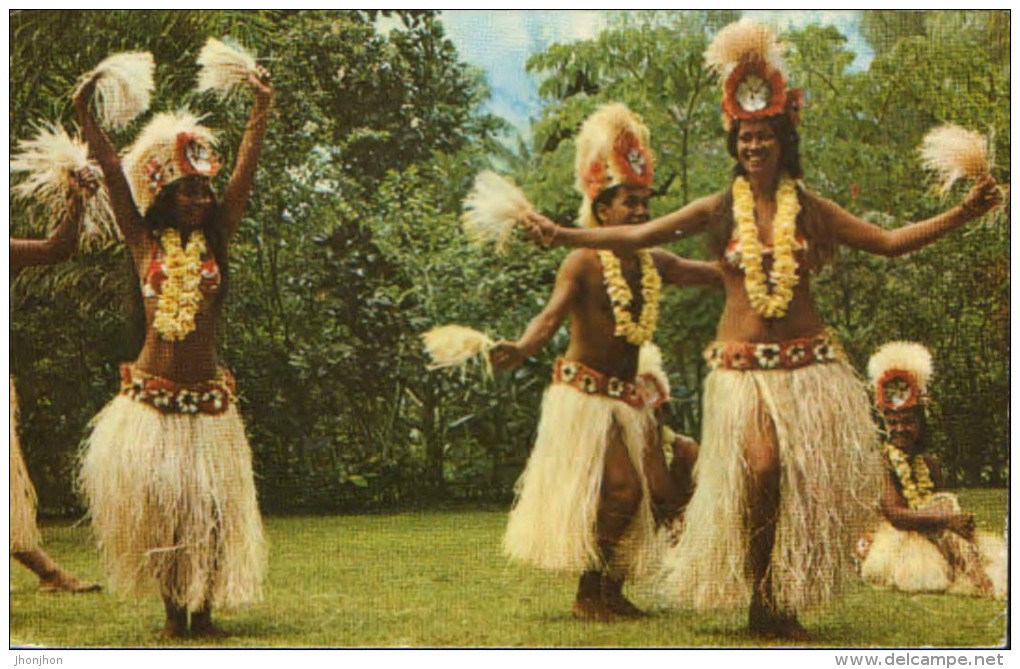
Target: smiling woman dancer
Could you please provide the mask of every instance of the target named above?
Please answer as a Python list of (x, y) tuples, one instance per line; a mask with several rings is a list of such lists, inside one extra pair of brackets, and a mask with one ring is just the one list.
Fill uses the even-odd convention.
[(544, 243), (625, 251), (667, 243), (693, 234), (706, 233), (722, 271), (726, 300), (715, 340), (705, 352), (710, 371), (705, 383), (702, 446), (694, 476), (696, 487), (681, 540), (668, 558), (670, 595), (701, 608), (749, 606), (749, 628), (757, 635), (804, 639), (808, 635), (797, 619), (797, 612), (828, 599), (855, 574), (851, 563), (853, 541), (866, 515), (876, 509), (881, 478), (877, 440), (865, 388), (818, 315), (810, 293), (810, 274), (830, 262), (839, 243), (886, 257), (917, 250), (987, 212), (1000, 198), (991, 176), (978, 181), (961, 205), (930, 219), (889, 231), (868, 223), (802, 186), (797, 127), (801, 92), (787, 89), (778, 58), (779, 46), (769, 29), (744, 19), (721, 30), (706, 53), (706, 61), (724, 76), (723, 110), (728, 132), (727, 149), (737, 162), (733, 181), (725, 191), (699, 199), (676, 212), (644, 224), (619, 228), (565, 229), (539, 214), (529, 213), (521, 221), (532, 237)]
[(120, 393), (95, 417), (83, 457), (81, 483), (114, 591), (138, 593), (157, 583), (167, 612), (163, 636), (178, 637), (187, 634), (189, 611), (191, 635), (219, 634), (212, 622), (212, 606), (231, 606), (258, 599), (265, 566), (265, 547), (252, 470), (251, 454), (237, 406), (233, 377), (216, 363), (216, 331), (228, 279), (228, 243), (238, 227), (246, 207), (264, 137), (272, 92), (264, 69), (246, 76), (256, 98), (233, 172), (220, 201), (216, 199), (211, 180), (219, 168), (212, 133), (189, 114), (157, 114), (122, 157), (89, 111), (97, 87), (111, 70), (102, 66), (86, 77), (73, 98), (87, 141), (105, 174), (115, 218), (131, 254), (145, 307), (145, 342), (136, 362), (122, 366)]

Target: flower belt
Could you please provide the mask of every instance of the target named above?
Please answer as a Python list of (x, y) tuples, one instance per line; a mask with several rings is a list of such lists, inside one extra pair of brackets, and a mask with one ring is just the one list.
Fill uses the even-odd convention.
[(180, 384), (165, 378), (148, 374), (140, 370), (132, 363), (121, 364), (121, 386), (120, 393), (131, 399), (148, 404), (162, 413), (196, 414), (217, 415), (225, 412), (235, 400), (236, 383), (230, 372), (223, 368), (219, 369), (216, 379), (192, 384)]
[(842, 348), (834, 334), (827, 331), (815, 336), (779, 342), (711, 342), (703, 353), (709, 369), (746, 370), (795, 369), (813, 364), (833, 362), (845, 358)]
[(640, 375), (636, 382), (629, 382), (605, 374), (576, 361), (568, 361), (560, 357), (554, 366), (553, 382), (570, 386), (588, 395), (598, 395), (621, 401), (637, 409), (656, 408), (669, 398), (650, 375)]

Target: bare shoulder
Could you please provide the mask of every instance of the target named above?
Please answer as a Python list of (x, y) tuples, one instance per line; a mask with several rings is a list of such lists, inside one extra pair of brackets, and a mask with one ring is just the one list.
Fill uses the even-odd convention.
[(583, 272), (600, 266), (597, 251), (587, 248), (577, 248), (568, 253), (560, 265), (560, 270), (564, 271)]

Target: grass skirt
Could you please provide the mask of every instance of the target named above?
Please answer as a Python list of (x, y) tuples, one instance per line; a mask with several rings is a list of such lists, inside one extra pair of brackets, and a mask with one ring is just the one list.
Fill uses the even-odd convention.
[(636, 409), (621, 401), (584, 393), (564, 384), (553, 384), (546, 391), (535, 445), (526, 467), (516, 486), (516, 497), (503, 541), (504, 551), (513, 559), (549, 570), (577, 573), (601, 566), (596, 526), (605, 455), (614, 422), (618, 427), (627, 447), (631, 462), (641, 478), (643, 495), (638, 511), (614, 552), (611, 568), (614, 573), (634, 577), (648, 572), (653, 565), (657, 544), (647, 482), (643, 470), (642, 456), (649, 433), (654, 433), (654, 414), (649, 410)]
[(16, 422), (17, 408), (17, 400), (13, 380), (10, 376), (10, 444), (9, 451), (10, 469), (9, 508), (10, 523), (9, 546), (10, 553), (31, 551), (37, 549), (41, 541), (40, 533), (36, 524), (36, 492), (28, 474), (27, 468), (21, 451)]
[[(951, 594), (972, 595), (980, 594), (973, 576), (976, 567), (985, 573), (992, 582), (994, 596), (1001, 597), (1005, 595), (1008, 581), (1007, 574), (1008, 559), (1005, 540), (986, 532), (978, 532), (972, 544), (952, 532), (942, 531), (931, 537), (923, 533), (898, 529), (884, 520), (875, 532), (867, 553), (860, 565), (861, 577), (870, 585), (880, 588), (891, 588), (906, 592), (946, 592)], [(930, 500), (940, 506), (946, 501), (953, 512), (960, 510), (954, 495), (946, 493), (938, 493)], [(945, 546), (961, 563), (955, 569), (939, 546), (955, 541), (956, 546)]]
[(93, 420), (82, 458), (80, 481), (113, 590), (120, 593), (141, 594), (160, 586), (159, 594), (192, 611), (200, 609), (207, 601), (216, 606), (233, 606), (259, 599), (266, 561), (265, 544), (254, 484), (250, 450), (236, 405), (219, 415), (165, 413), (119, 394)]
[(749, 544), (746, 490), (748, 470), (745, 458), (745, 443), (750, 421), (766, 415), (775, 427), (781, 471), (776, 537), (770, 564), (775, 604), (780, 611), (795, 612), (824, 602), (855, 578), (852, 547), (862, 528), (875, 522), (883, 472), (876, 434), (864, 385), (847, 363), (840, 361), (787, 370), (750, 371), (714, 370), (707, 376), (704, 397), (703, 441), (694, 473), (696, 489), (687, 510), (679, 544), (664, 557), (666, 596), (682, 604), (703, 608), (732, 608), (749, 606), (753, 581), (746, 567)]

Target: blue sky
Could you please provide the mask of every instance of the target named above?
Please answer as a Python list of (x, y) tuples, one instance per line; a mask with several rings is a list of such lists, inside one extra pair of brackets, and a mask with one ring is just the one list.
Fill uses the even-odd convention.
[[(502, 117), (526, 134), (530, 119), (538, 117), (541, 108), (537, 80), (525, 71), (525, 63), (531, 54), (542, 51), (554, 42), (569, 42), (593, 37), (608, 25), (609, 16), (614, 10), (452, 10), (443, 12), (442, 17), (449, 36), (464, 60), (483, 69), (487, 75), (492, 95), (486, 110)], [(782, 28), (817, 23), (834, 25), (850, 39), (849, 48), (859, 54), (854, 67), (866, 68), (873, 54), (859, 34), (860, 11), (798, 10), (794, 11), (747, 11), (746, 14)], [(385, 30), (388, 25), (384, 22), (379, 28)]]

